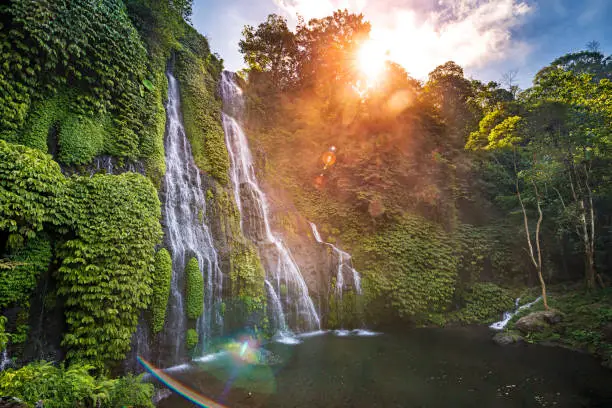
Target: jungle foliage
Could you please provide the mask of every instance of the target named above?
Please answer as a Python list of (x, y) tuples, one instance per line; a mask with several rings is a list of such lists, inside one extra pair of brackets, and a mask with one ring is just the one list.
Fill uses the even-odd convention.
[[(448, 317), (466, 322), (487, 322), (511, 305), (506, 288), (539, 282), (583, 279), (590, 289), (609, 285), (612, 193), (609, 175), (611, 171), (612, 59), (593, 49), (559, 57), (535, 76), (533, 87), (522, 91), (513, 83), (483, 82), (466, 78), (462, 68), (451, 60), (435, 68), (425, 82), (412, 79), (403, 68), (389, 60), (374, 87), (363, 86), (368, 81), (355, 63), (357, 50), (369, 37), (370, 25), (363, 17), (344, 10), (324, 18), (301, 21), (292, 31), (282, 16), (273, 15), (256, 27), (246, 25), (240, 45), (246, 65), (247, 124), (252, 141), (258, 166), (267, 183), (290, 191), (300, 212), (320, 226), (330, 242), (340, 242), (343, 248), (351, 249), (358, 269), (364, 276), (364, 289), (372, 312), (381, 316), (390, 311), (409, 320), (442, 324)], [(325, 168), (321, 155), (333, 145), (336, 149), (336, 164)]]
[(44, 401), (44, 406), (52, 408), (77, 407), (92, 407), (112, 408), (124, 406), (130, 406), (142, 408), (150, 408), (154, 406), (151, 401), (154, 389), (152, 384), (141, 383), (140, 377), (129, 376), (118, 379), (109, 379), (105, 377), (95, 377), (92, 373), (94, 367), (82, 364), (74, 364), (69, 367), (57, 366), (45, 361), (32, 363), (18, 369), (10, 369), (0, 372), (0, 394), (12, 396), (21, 400), (26, 403), (28, 407), (34, 407), (40, 400)]

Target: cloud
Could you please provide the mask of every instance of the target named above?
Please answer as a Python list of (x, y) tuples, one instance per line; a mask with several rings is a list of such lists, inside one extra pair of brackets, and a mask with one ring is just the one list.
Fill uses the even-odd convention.
[(362, 12), (372, 24), (371, 38), (389, 53), (390, 59), (400, 64), (414, 77), (424, 79), (433, 68), (449, 60), (453, 60), (467, 69), (477, 69), (489, 63), (503, 60), (520, 61), (524, 60), (530, 50), (529, 44), (513, 39), (512, 32), (520, 26), (525, 18), (534, 9), (522, 0), (439, 0), (435, 2), (423, 0), (274, 0), (276, 4), (292, 18), (299, 14), (307, 19), (329, 15), (336, 9), (347, 9), (353, 12)]

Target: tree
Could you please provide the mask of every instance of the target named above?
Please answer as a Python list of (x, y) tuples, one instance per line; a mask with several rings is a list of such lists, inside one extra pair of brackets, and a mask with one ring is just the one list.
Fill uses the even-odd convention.
[(242, 32), (243, 36), (239, 43), (239, 48), (250, 71), (261, 72), (269, 74), (271, 79), (270, 83), (275, 89), (283, 90), (294, 84), (296, 80), (296, 56), (297, 48), (294, 34), (288, 29), (286, 18), (275, 14), (270, 14), (265, 22), (260, 24), (256, 30), (253, 26), (247, 25)]

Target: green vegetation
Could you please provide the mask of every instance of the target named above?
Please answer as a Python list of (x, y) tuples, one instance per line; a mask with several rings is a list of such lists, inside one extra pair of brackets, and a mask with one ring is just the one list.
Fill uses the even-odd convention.
[(10, 144), (0, 140), (0, 230), (7, 231), (10, 235), (10, 242), (20, 243), (26, 238), (33, 238), (39, 230), (41, 232), (44, 223), (56, 223), (58, 215), (55, 203), (66, 181), (62, 175), (59, 166), (46, 155), (38, 151), (21, 146)]
[(240, 246), (237, 245), (233, 250), (231, 257), (231, 267), (230, 278), (233, 297), (243, 304), (241, 310), (249, 317), (255, 314), (265, 316), (266, 302), (266, 294), (264, 285), (265, 271), (262, 266), (256, 251), (253, 247), (248, 245)]
[(7, 319), (6, 317), (2, 316), (0, 316), (0, 349), (4, 350), (9, 341), (9, 337), (5, 331), (5, 326)]
[(390, 306), (401, 317), (413, 316), (418, 322), (427, 322), (437, 313), (445, 311), (452, 299), (457, 272), (457, 264), (450, 239), (440, 227), (420, 217), (407, 217), (392, 225), (364, 241), (360, 258), (368, 259), (361, 268), (364, 275), (363, 284), (367, 289), (368, 296), (378, 299), (385, 299), (385, 306)]
[(206, 40), (200, 37), (194, 29), (190, 29), (187, 33), (183, 42), (185, 46), (177, 55), (176, 76), (181, 86), (181, 96), (182, 110), (185, 130), (191, 145), (195, 163), (202, 170), (210, 174), (224, 186), (229, 182), (229, 157), (226, 149), (224, 134), (220, 122), (221, 102), (215, 97), (216, 91), (216, 86), (221, 69), (219, 61), (215, 58), (202, 59), (202, 55), (211, 55)]
[(67, 368), (62, 365), (57, 367), (47, 362), (35, 362), (18, 369), (9, 369), (0, 373), (0, 393), (18, 398), (26, 403), (28, 407), (34, 407), (38, 401), (43, 400), (45, 407), (53, 408), (76, 407), (93, 407), (112, 408), (126, 406), (132, 406), (142, 408), (152, 408), (153, 385), (141, 383), (139, 377), (130, 376), (113, 380), (102, 377), (95, 377), (90, 373), (94, 367), (88, 365), (74, 364)]
[(151, 299), (151, 328), (153, 333), (159, 333), (163, 328), (165, 320), (168, 301), (170, 292), (172, 275), (172, 260), (168, 251), (164, 247), (155, 254), (154, 274), (152, 286), (153, 292)]
[[(62, 344), (71, 363), (86, 363), (100, 370), (108, 369), (125, 355), (140, 312), (153, 300), (151, 316), (154, 332), (163, 328), (171, 271), (171, 261), (165, 249), (155, 256), (154, 248), (161, 240), (160, 205), (154, 184), (139, 175), (64, 177), (58, 164), (74, 166), (80, 173), (97, 155), (113, 155), (119, 162), (138, 161), (144, 164), (150, 180), (158, 186), (165, 171), (163, 138), (165, 127), (164, 99), (167, 91), (166, 63), (173, 52), (190, 56), (180, 67), (194, 74), (194, 82), (206, 77), (206, 84), (193, 95), (203, 98), (191, 104), (194, 112), (209, 108), (211, 130), (215, 118), (217, 138), (210, 136), (207, 147), (224, 140), (219, 123), (220, 103), (215, 100), (216, 80), (222, 68), (222, 61), (210, 53), (207, 41), (185, 22), (191, 11), (191, 1), (105, 0), (73, 3), (66, 2), (12, 0), (0, 7), (0, 94), (0, 312), (17, 307), (8, 320), (1, 316), (10, 332), (2, 331), (2, 344), (23, 342), (27, 339), (30, 296), (42, 275), (52, 283), (48, 299), (58, 299), (65, 313), (67, 328)], [(225, 156), (225, 162), (222, 173), (227, 177), (227, 160)]]
[(453, 318), (464, 323), (485, 323), (489, 324), (498, 321), (503, 312), (513, 310), (514, 308), (514, 300), (508, 292), (502, 288), (492, 283), (476, 283), (466, 291), (463, 297), (465, 305)]
[(188, 318), (196, 320), (202, 315), (204, 302), (204, 279), (196, 258), (191, 258), (188, 262), (185, 269), (186, 283), (186, 310)]
[[(147, 52), (125, 9), (123, 2), (118, 0), (88, 1), (72, 5), (53, 1), (29, 2), (14, 0), (0, 9), (4, 25), (0, 41), (4, 63), (0, 71), (3, 93), (1, 117), (3, 131), (0, 138), (25, 144), (46, 151), (48, 134), (56, 132), (59, 148), (58, 160), (65, 164), (87, 164), (97, 155), (104, 153), (134, 160), (141, 157), (160, 160), (163, 148), (157, 139), (164, 120), (160, 117), (161, 93), (155, 92), (157, 79), (147, 66)], [(161, 166), (157, 165), (154, 170), (159, 172)], [(151, 104), (159, 109), (150, 109)]]
[[(580, 287), (567, 287), (563, 285), (555, 285), (550, 288), (549, 303), (550, 308), (561, 312), (562, 318), (559, 323), (545, 327), (543, 331), (530, 333), (525, 336), (526, 340), (533, 343), (553, 343), (574, 349), (588, 352), (597, 355), (612, 365), (612, 329), (611, 325), (612, 319), (612, 290), (608, 288), (601, 290), (586, 292)], [(514, 324), (522, 317), (532, 312), (544, 310), (543, 302), (539, 302), (529, 309), (521, 311), (511, 319), (506, 330), (511, 332), (515, 330)]]
[(13, 251), (9, 255), (9, 259), (15, 263), (13, 267), (0, 269), (0, 308), (5, 308), (11, 305), (25, 306), (28, 304), (29, 298), (36, 285), (39, 276), (46, 272), (51, 261), (51, 248), (49, 240), (40, 234), (34, 238), (27, 240), (26, 244), (22, 247)]
[[(503, 309), (513, 307), (508, 293), (537, 282), (543, 292), (547, 282), (583, 279), (590, 289), (609, 285), (611, 227), (609, 213), (612, 203), (609, 175), (612, 168), (611, 140), (612, 59), (593, 49), (559, 57), (535, 76), (533, 88), (522, 90), (510, 82), (505, 89), (499, 83), (466, 79), (462, 68), (451, 60), (435, 68), (424, 83), (411, 78), (398, 64), (388, 61), (374, 87), (363, 87), (367, 80), (359, 68), (347, 63), (369, 37), (370, 25), (363, 17), (344, 10), (327, 17), (301, 22), (292, 32), (282, 16), (272, 15), (257, 27), (245, 26), (240, 47), (246, 63), (247, 125), (258, 168), (269, 185), (289, 191), (299, 212), (328, 232), (328, 239), (353, 253), (357, 269), (364, 275), (363, 286), (370, 320), (378, 321), (391, 315), (422, 324), (443, 324), (451, 320), (485, 323), (495, 319)], [(336, 164), (325, 167), (321, 155), (332, 145), (336, 147)]]
[(186, 335), (186, 342), (187, 348), (188, 350), (193, 351), (198, 344), (199, 342), (199, 337), (198, 332), (194, 329), (192, 328), (187, 330)]
[[(153, 273), (154, 247), (161, 239), (160, 206), (156, 191), (150, 181), (137, 174), (128, 173), (118, 176), (97, 175), (92, 178), (74, 178), (61, 203), (61, 210), (73, 235), (58, 246), (58, 255), (62, 261), (57, 276), (59, 285), (58, 294), (66, 296), (66, 321), (70, 329), (64, 338), (63, 345), (69, 348), (68, 358), (88, 362), (98, 367), (107, 361), (121, 359), (129, 349), (131, 333), (135, 330), (139, 310), (147, 307), (150, 300)], [(105, 338), (114, 338), (113, 342), (98, 342)]]

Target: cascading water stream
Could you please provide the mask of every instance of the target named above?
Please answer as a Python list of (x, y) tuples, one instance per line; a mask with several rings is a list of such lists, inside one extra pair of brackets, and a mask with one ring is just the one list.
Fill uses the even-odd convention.
[(222, 122), (231, 163), (230, 176), (233, 186), (236, 203), (241, 215), (240, 225), (244, 235), (254, 242), (257, 246), (266, 271), (266, 284), (269, 294), (269, 306), (271, 303), (277, 330), (282, 333), (289, 327), (298, 331), (320, 330), (320, 322), (318, 314), (308, 293), (308, 289), (299, 269), (289, 250), (280, 237), (273, 232), (270, 223), (270, 213), (266, 197), (257, 180), (252, 157), (246, 136), (236, 118), (242, 114), (243, 100), (242, 91), (235, 82), (233, 73), (223, 71), (220, 90), (224, 106)]
[(187, 325), (183, 295), (185, 291), (185, 265), (192, 256), (196, 258), (204, 280), (204, 312), (197, 322), (201, 350), (203, 351), (209, 339), (214, 335), (222, 335), (223, 321), (221, 313), (223, 275), (218, 264), (218, 257), (209, 228), (206, 222), (206, 203), (200, 173), (194, 162), (191, 147), (185, 133), (180, 114), (180, 97), (177, 80), (168, 72), (167, 132), (165, 144), (166, 160), (164, 214), (167, 240), (172, 254), (172, 271), (171, 290), (165, 330), (166, 344), (173, 344), (174, 362), (179, 360), (185, 344), (184, 338)]
[(7, 348), (2, 351), (0, 362), (0, 371), (2, 371), (8, 367), (12, 365), (12, 361), (9, 356)]
[(332, 252), (336, 255), (338, 266), (337, 265), (336, 284), (336, 292), (341, 298), (344, 287), (344, 274), (347, 269), (351, 276), (354, 288), (358, 295), (362, 293), (361, 284), (361, 278), (358, 272), (352, 265), (352, 259), (351, 255), (328, 242), (323, 241), (315, 223), (309, 222), (314, 237), (317, 242), (329, 246), (332, 250)]
[(515, 310), (512, 312), (504, 312), (502, 320), (494, 323), (489, 326), (492, 329), (496, 330), (500, 330), (504, 329), (514, 315), (515, 315), (522, 310), (532, 307), (533, 305), (541, 300), (540, 296), (533, 301), (529, 303), (523, 305), (519, 307), (520, 298), (515, 299)]
[[(346, 288), (345, 281), (345, 273), (348, 273), (352, 281), (353, 287), (357, 295), (362, 295), (361, 282), (361, 278), (359, 273), (352, 265), (352, 259), (351, 255), (332, 244), (323, 240), (315, 224), (311, 222), (309, 222), (313, 235), (317, 243), (325, 245), (331, 248), (332, 252), (335, 256), (337, 264), (336, 269), (335, 295), (337, 304), (336, 308), (340, 327), (343, 327), (344, 323), (344, 313), (343, 293)], [(348, 331), (344, 330), (339, 330), (344, 335), (348, 334)]]

